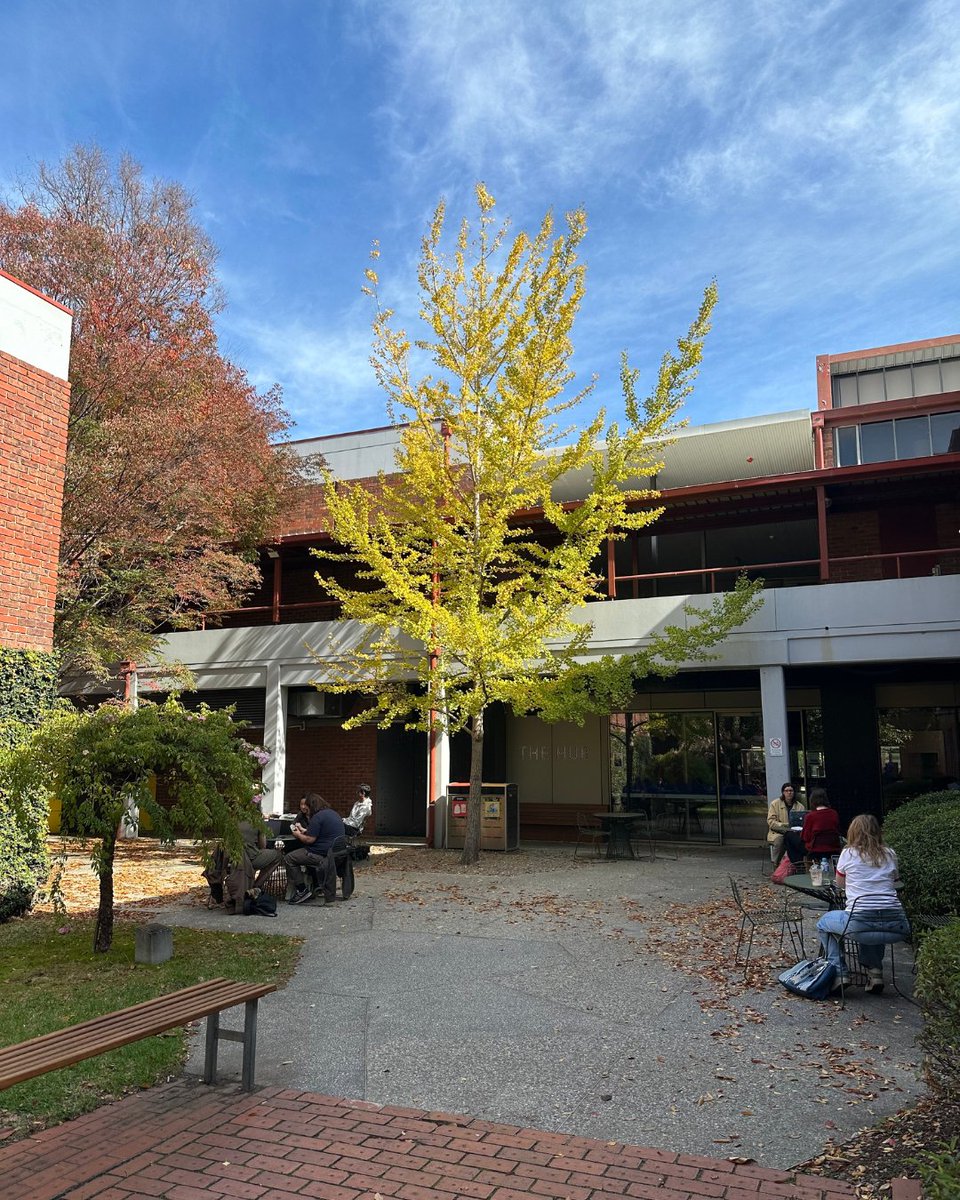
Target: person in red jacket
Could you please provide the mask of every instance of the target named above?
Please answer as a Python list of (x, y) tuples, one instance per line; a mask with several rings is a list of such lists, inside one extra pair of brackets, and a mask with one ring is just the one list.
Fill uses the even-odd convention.
[(803, 842), (809, 857), (838, 854), (842, 848), (838, 814), (831, 805), (825, 789), (812, 789), (810, 796), (810, 809), (804, 819), (802, 833)]

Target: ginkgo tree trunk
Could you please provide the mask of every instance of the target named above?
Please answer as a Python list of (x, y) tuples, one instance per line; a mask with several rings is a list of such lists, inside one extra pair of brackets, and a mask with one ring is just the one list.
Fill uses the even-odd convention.
[[(336, 549), (319, 551), (320, 558), (351, 563), (352, 571), (319, 572), (320, 583), (366, 631), (358, 647), (343, 654), (334, 638), (316, 649), (326, 690), (361, 691), (371, 703), (346, 724), (402, 722), (410, 728), (470, 731), (471, 769), (463, 863), (478, 859), (485, 713), (496, 702), (550, 719), (583, 720), (588, 712), (609, 711), (629, 698), (636, 678), (706, 655), (756, 604), (755, 590), (744, 584), (716, 601), (683, 628), (667, 629), (635, 656), (583, 661), (593, 629), (583, 606), (600, 597), (595, 563), (607, 541), (650, 524), (661, 513), (650, 486), (698, 368), (717, 289), (710, 283), (687, 335), (663, 359), (650, 397), (637, 401), (637, 372), (621, 359), (622, 422), (609, 422), (602, 409), (578, 425), (577, 411), (594, 387), (576, 388), (570, 364), (573, 326), (584, 295), (585, 269), (579, 254), (588, 223), (582, 209), (570, 213), (559, 231), (549, 213), (534, 234), (513, 233), (495, 218), (493, 197), (478, 184), (476, 222), (463, 221), (447, 246), (445, 206), (441, 203), (423, 240), (417, 278), (426, 336), (413, 342), (380, 303), (377, 274), (368, 269), (368, 292), (376, 304), (373, 363), (399, 438), (394, 471), (371, 485), (325, 477), (325, 502)], [(556, 483), (575, 471), (587, 480), (582, 500), (566, 505), (555, 498)], [(415, 378), (412, 359), (431, 359), (434, 372)]]

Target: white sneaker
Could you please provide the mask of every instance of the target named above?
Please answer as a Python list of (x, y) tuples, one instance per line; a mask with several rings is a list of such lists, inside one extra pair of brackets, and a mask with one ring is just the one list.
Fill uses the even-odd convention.
[(883, 992), (884, 982), (882, 969), (868, 969), (868, 981), (865, 987), (865, 991), (874, 994), (879, 994)]

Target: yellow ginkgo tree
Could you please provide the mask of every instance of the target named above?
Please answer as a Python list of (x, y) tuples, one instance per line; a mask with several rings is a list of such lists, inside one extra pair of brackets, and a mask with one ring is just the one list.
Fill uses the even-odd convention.
[[(347, 723), (403, 721), (408, 728), (470, 731), (472, 746), (466, 839), (462, 862), (478, 858), (484, 715), (494, 702), (551, 719), (582, 720), (588, 712), (610, 711), (628, 700), (637, 677), (669, 673), (682, 661), (704, 657), (757, 603), (755, 589), (745, 584), (717, 599), (684, 627), (668, 628), (636, 653), (616, 659), (583, 657), (593, 631), (585, 604), (600, 597), (596, 563), (607, 540), (648, 525), (661, 513), (648, 482), (659, 468), (662, 448), (681, 423), (677, 416), (698, 369), (717, 289), (711, 283), (686, 337), (662, 361), (655, 389), (642, 403), (636, 398), (637, 372), (622, 358), (620, 373), (625, 420), (609, 423), (602, 409), (580, 428), (574, 413), (594, 387), (574, 388), (571, 333), (584, 293), (585, 269), (578, 255), (587, 229), (583, 210), (571, 212), (560, 232), (549, 213), (533, 236), (496, 222), (493, 196), (477, 185), (478, 220), (461, 222), (454, 245), (444, 250), (445, 206), (439, 204), (423, 243), (417, 278), (426, 337), (412, 342), (379, 302), (376, 271), (366, 272), (376, 306), (373, 361), (399, 439), (394, 472), (381, 475), (375, 486), (325, 477), (324, 496), (335, 550), (317, 551), (322, 558), (352, 563), (351, 571), (320, 571), (320, 583), (367, 632), (359, 646), (339, 653), (336, 638), (316, 652), (323, 665), (323, 688), (367, 694), (371, 703)], [(573, 504), (557, 501), (555, 484), (573, 473), (584, 480), (582, 499)], [(432, 360), (433, 372), (415, 378), (413, 360)]]

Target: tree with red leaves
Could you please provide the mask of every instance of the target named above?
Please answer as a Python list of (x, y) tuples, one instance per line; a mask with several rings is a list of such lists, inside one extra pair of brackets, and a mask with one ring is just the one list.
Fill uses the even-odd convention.
[(277, 388), (259, 394), (240, 369), (221, 355), (212, 319), (223, 306), (214, 271), (215, 248), (193, 218), (193, 201), (178, 184), (145, 180), (140, 165), (125, 157), (114, 170), (98, 148), (76, 148), (57, 168), (42, 165), (17, 206), (0, 203), (0, 267), (72, 309), (75, 318), (70, 372), (71, 402), (55, 638), (67, 671), (103, 673), (119, 659), (145, 660), (160, 630), (195, 626), (204, 612), (232, 606), (259, 579), (252, 548), (265, 536), (296, 470), (292, 454), (274, 444), (288, 426)]

